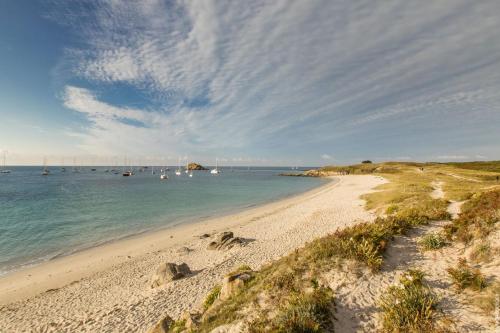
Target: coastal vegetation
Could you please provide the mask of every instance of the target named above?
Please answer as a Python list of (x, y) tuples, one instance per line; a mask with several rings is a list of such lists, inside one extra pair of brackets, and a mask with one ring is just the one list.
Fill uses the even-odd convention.
[[(416, 227), (426, 226), (432, 221), (451, 221), (439, 232), (427, 233), (417, 241), (423, 250), (435, 250), (457, 242), (468, 244), (476, 239), (480, 239), (483, 245), (476, 245), (475, 256), (482, 259), (481, 254), (492, 249), (484, 243), (488, 235), (496, 230), (500, 208), (500, 191), (496, 183), (496, 174), (491, 174), (494, 164), (467, 164), (465, 169), (462, 165), (427, 163), (363, 163), (356, 165), (341, 167), (331, 166), (310, 172), (321, 177), (338, 173), (363, 174), (377, 174), (389, 180), (376, 191), (365, 195), (366, 207), (378, 213), (378, 217), (372, 222), (359, 223), (315, 240), (290, 254), (251, 273), (252, 278), (242, 283), (236, 291), (222, 299), (220, 286), (215, 287), (206, 298), (200, 322), (190, 328), (194, 332), (208, 332), (217, 327), (228, 324), (239, 325), (251, 332), (312, 332), (333, 331), (335, 323), (334, 316), (336, 305), (335, 292), (323, 278), (330, 272), (347, 263), (356, 263), (377, 275), (384, 263), (385, 253), (397, 236), (406, 235)], [(381, 325), (386, 332), (446, 332), (439, 322), (442, 318), (439, 299), (424, 279), (425, 273), (417, 269), (409, 269), (401, 277), (398, 285), (391, 286), (382, 297), (379, 305), (382, 316)], [(456, 267), (449, 267), (447, 271), (453, 284), (460, 290), (468, 289), (478, 292), (489, 288), (486, 278), (479, 270), (471, 268), (464, 259), (460, 259)], [(462, 212), (457, 219), (452, 220), (448, 208), (450, 200), (469, 198), (463, 206)], [(491, 312), (491, 292), (474, 299), (479, 307)], [(434, 195), (437, 184), (444, 189), (441, 195)]]
[(439, 302), (438, 298), (424, 281), (425, 273), (417, 269), (410, 269), (399, 279), (399, 285), (389, 287), (379, 303), (383, 314), (382, 318), (384, 330), (388, 332), (430, 332), (435, 331), (437, 314), (436, 309)]
[[(496, 187), (496, 178), (489, 174), (495, 165), (472, 164), (463, 166), (429, 163), (385, 163), (381, 164), (363, 163), (358, 165), (343, 167), (326, 167), (314, 172), (321, 176), (337, 173), (362, 174), (379, 174), (390, 181), (377, 191), (364, 196), (367, 208), (376, 211), (379, 215), (374, 222), (357, 224), (311, 242), (295, 252), (252, 273), (252, 278), (239, 289), (224, 300), (220, 299), (220, 287), (216, 287), (206, 298), (201, 322), (192, 331), (207, 332), (223, 324), (248, 322), (248, 318), (252, 318), (249, 331), (296, 332), (316, 332), (334, 330), (335, 294), (321, 278), (329, 271), (346, 262), (356, 262), (377, 274), (384, 262), (384, 253), (397, 235), (405, 235), (413, 228), (426, 225), (431, 221), (452, 219), (448, 210), (449, 200), (468, 198), (459, 217), (444, 227), (443, 232), (426, 234), (418, 241), (423, 250), (435, 250), (455, 241), (469, 243), (477, 238), (484, 240), (495, 228), (499, 218), (500, 192)], [(383, 328), (388, 331), (400, 331), (417, 332), (435, 330), (439, 300), (424, 280), (425, 273), (419, 270), (410, 269), (401, 277), (399, 285), (390, 287), (380, 301)], [(486, 277), (477, 269), (472, 269), (462, 258), (456, 267), (449, 267), (447, 271), (454, 285), (460, 290), (468, 288), (477, 292), (487, 288)], [(430, 195), (436, 190), (436, 182), (444, 185), (443, 198)], [(484, 297), (475, 301), (487, 310), (491, 299)], [(489, 247), (483, 246), (476, 249), (478, 259)]]

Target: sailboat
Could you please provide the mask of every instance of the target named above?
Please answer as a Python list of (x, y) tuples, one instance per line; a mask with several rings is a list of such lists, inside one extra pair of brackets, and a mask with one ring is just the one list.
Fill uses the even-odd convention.
[(211, 174), (218, 174), (221, 172), (218, 169), (218, 160), (216, 157), (216, 164), (215, 168), (210, 171)]
[(125, 168), (127, 164), (127, 159), (125, 156), (125, 162), (124, 164), (122, 176), (126, 176), (126, 177), (134, 175), (134, 174), (131, 168), (128, 168), (130, 169), (126, 171)]
[(166, 167), (164, 167), (161, 172), (160, 176), (160, 180), (168, 180), (168, 176), (166, 172)]
[(6, 169), (6, 153), (4, 150), (3, 159), (3, 166), (1, 170), (0, 168), (0, 173), (2, 173), (6, 174), (11, 172), (10, 170)]
[(190, 160), (186, 159), (186, 166), (185, 173), (188, 174), (189, 172), (189, 161)]
[(45, 176), (49, 175), (50, 172), (46, 165), (46, 159), (44, 158), (43, 166), (44, 166), (43, 170), (42, 171), (42, 175)]
[(181, 174), (180, 159), (179, 157), (178, 162), (178, 169), (176, 169), (175, 174), (178, 176), (182, 175)]

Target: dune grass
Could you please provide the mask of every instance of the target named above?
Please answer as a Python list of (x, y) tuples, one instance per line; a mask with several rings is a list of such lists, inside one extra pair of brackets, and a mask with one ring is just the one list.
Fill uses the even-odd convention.
[(474, 239), (483, 239), (488, 236), (500, 220), (500, 189), (497, 189), (474, 195), (471, 199), (462, 206), (462, 211), (458, 219), (453, 220), (452, 224), (445, 227), (446, 236), (450, 239), (455, 239), (466, 244), (470, 243)]
[(480, 291), (484, 289), (487, 285), (486, 280), (483, 274), (478, 269), (474, 269), (469, 266), (464, 258), (461, 258), (458, 263), (456, 267), (448, 267), (447, 271), (455, 287), (460, 291), (469, 288), (476, 291)]
[(446, 241), (445, 237), (443, 236), (439, 233), (429, 233), (422, 237), (418, 242), (422, 250), (427, 251), (440, 249), (448, 244)]
[(389, 287), (387, 291), (381, 298), (380, 305), (383, 313), (382, 322), (384, 331), (389, 332), (432, 332), (434, 328), (438, 298), (424, 282), (424, 273), (419, 270), (410, 269), (403, 275), (399, 281), (399, 285)]

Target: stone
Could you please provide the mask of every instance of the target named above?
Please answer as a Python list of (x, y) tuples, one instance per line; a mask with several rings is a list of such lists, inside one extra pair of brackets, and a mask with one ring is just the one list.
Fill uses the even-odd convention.
[(187, 311), (182, 315), (181, 319), (186, 321), (185, 322), (185, 328), (189, 331), (187, 332), (195, 330), (198, 326), (201, 318), (201, 314), (197, 313), (194, 313)]
[(174, 322), (174, 321), (170, 316), (166, 315), (166, 316), (158, 321), (148, 332), (149, 333), (168, 333), (170, 327)]
[(236, 245), (241, 245), (244, 243), (242, 239), (238, 237), (234, 237), (234, 236), (233, 232), (223, 232), (217, 236), (216, 240), (209, 243), (207, 249), (212, 250), (220, 250), (229, 249), (235, 246)]
[(243, 271), (231, 274), (225, 277), (223, 283), (219, 296), (219, 300), (225, 300), (229, 299), (232, 295), (236, 294), (243, 289), (246, 283), (253, 278), (253, 272), (248, 270), (247, 271)]
[(167, 283), (174, 280), (180, 279), (187, 276), (191, 274), (191, 271), (187, 264), (183, 263), (179, 265), (172, 263), (165, 263), (160, 265), (153, 276), (151, 282), (151, 287), (154, 288), (158, 287)]

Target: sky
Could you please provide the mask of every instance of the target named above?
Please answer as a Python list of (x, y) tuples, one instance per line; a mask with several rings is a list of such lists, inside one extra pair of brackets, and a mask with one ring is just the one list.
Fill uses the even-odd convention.
[(346, 164), (368, 159), (375, 161), (394, 160), (444, 161), (500, 159), (500, 1), (443, 0), (435, 1), (381, 0), (242, 1), (178, 0), (110, 1), (0, 0), (0, 151), (6, 152), (9, 164), (41, 164), (44, 157), (51, 164), (67, 163), (75, 159), (88, 164), (106, 164), (127, 158), (137, 164), (176, 163), (180, 157), (211, 165), (217, 157), (225, 165), (307, 165)]

